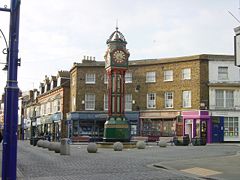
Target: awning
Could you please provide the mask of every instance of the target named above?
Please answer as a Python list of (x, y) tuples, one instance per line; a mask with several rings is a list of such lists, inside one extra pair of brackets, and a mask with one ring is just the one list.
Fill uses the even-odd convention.
[(173, 119), (177, 118), (177, 116), (141, 116), (140, 119)]
[(62, 117), (62, 113), (60, 112), (56, 112), (58, 113), (55, 113), (50, 116), (50, 120), (55, 121), (61, 121)]

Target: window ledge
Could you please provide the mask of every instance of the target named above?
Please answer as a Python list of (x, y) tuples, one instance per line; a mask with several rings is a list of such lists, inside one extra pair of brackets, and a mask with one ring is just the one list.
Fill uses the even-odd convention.
[(156, 83), (156, 81), (146, 81), (146, 83)]
[(164, 82), (172, 82), (174, 80), (164, 80)]

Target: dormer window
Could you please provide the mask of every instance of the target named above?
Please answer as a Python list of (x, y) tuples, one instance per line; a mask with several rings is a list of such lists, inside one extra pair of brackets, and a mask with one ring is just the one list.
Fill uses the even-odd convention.
[(54, 89), (54, 81), (51, 81), (51, 89)]
[(47, 84), (45, 84), (45, 87), (44, 92), (47, 92), (48, 88), (47, 90)]
[(36, 91), (34, 91), (34, 98), (35, 100), (38, 94), (38, 92)]
[(60, 86), (61, 84), (61, 77), (58, 77), (57, 82), (57, 86)]

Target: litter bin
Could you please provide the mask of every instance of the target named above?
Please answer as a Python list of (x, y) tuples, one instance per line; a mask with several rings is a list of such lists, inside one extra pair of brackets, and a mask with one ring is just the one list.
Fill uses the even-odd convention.
[(38, 145), (37, 144), (38, 139), (39, 140), (36, 136), (34, 139), (33, 137), (32, 144), (34, 146)]
[(173, 141), (174, 145), (179, 146), (188, 146), (190, 141), (189, 137), (187, 134), (186, 136), (182, 136), (178, 137), (176, 135), (173, 139)]
[(33, 145), (33, 137), (31, 137), (30, 140), (30, 145)]
[(196, 138), (192, 138), (192, 144), (193, 146), (197, 146), (206, 145), (206, 138), (198, 137), (194, 137)]
[(183, 136), (182, 139), (183, 146), (188, 146), (190, 142), (190, 140), (189, 135), (185, 135), (187, 136)]

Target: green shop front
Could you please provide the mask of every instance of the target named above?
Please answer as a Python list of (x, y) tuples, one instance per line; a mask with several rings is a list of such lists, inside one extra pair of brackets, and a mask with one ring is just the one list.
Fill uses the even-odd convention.
[[(104, 127), (104, 123), (105, 123), (108, 116), (109, 115), (105, 112), (98, 112), (96, 111), (92, 112), (92, 111), (88, 112), (84, 111), (85, 112), (72, 112), (68, 113), (67, 118), (68, 132), (68, 137), (71, 138), (81, 136), (88, 136), (101, 139), (103, 137)], [(131, 130), (131, 135), (137, 135), (139, 132), (139, 112), (126, 112), (125, 115), (130, 124)]]

